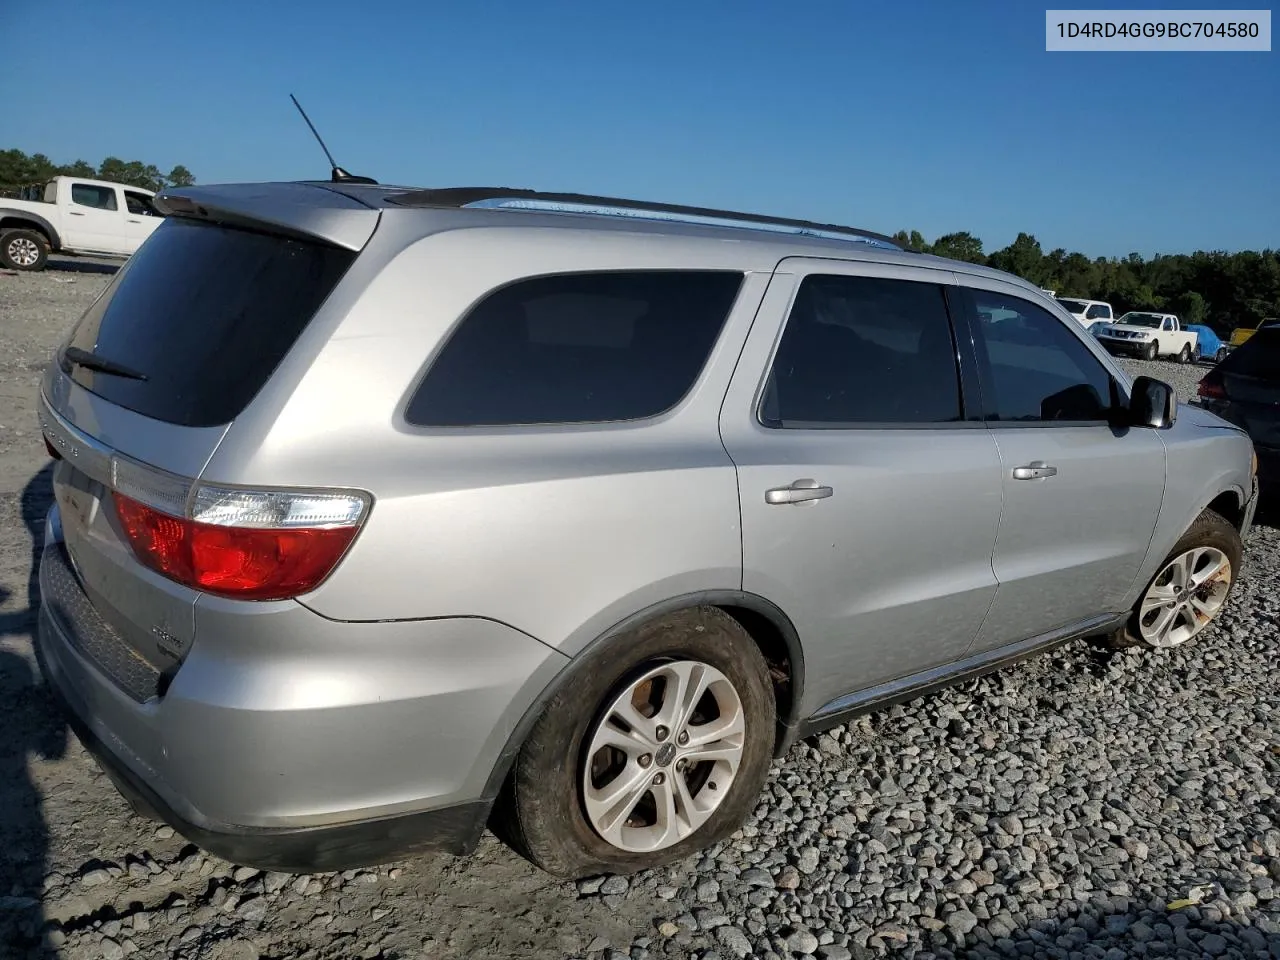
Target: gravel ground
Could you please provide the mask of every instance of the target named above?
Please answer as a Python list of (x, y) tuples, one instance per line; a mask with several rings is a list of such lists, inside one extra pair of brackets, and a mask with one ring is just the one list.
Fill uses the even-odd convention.
[[(1235, 599), (1219, 623), (1190, 647), (1165, 654), (1104, 652), (1083, 643), (798, 744), (776, 769), (750, 822), (734, 839), (698, 858), (646, 875), (562, 884), (539, 873), (488, 836), (473, 859), (423, 858), (366, 871), (304, 877), (263, 874), (204, 856), (168, 829), (135, 816), (59, 722), (37, 681), (30, 649), (32, 532), (48, 501), (45, 461), (33, 415), (38, 372), (59, 338), (108, 279), (107, 267), (80, 261), (37, 275), (0, 275), (0, 697), (7, 707), (0, 739), (0, 957), (145, 958), (688, 957), (711, 958), (989, 957), (1280, 957), (1280, 697), (1274, 677), (1280, 617), (1280, 528), (1263, 524), (1254, 532)], [(1131, 369), (1153, 369), (1189, 397), (1202, 370), (1133, 361)]]

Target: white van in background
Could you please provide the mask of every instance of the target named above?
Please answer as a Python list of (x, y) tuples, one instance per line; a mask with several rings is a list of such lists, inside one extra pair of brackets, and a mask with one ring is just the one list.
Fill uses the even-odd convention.
[(1067, 311), (1087, 328), (1101, 322), (1110, 323), (1114, 317), (1111, 305), (1107, 302), (1075, 298), (1057, 297), (1057, 302), (1063, 306)]

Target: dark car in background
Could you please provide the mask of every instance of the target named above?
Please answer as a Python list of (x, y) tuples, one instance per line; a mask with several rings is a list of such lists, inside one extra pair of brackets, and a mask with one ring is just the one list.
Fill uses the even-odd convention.
[(1246, 342), (1228, 353), (1224, 359), (1200, 381), (1198, 393), (1202, 405), (1208, 410), (1246, 430), (1254, 444), (1259, 463), (1259, 478), (1273, 485), (1280, 483), (1280, 323), (1272, 323), (1259, 328)]

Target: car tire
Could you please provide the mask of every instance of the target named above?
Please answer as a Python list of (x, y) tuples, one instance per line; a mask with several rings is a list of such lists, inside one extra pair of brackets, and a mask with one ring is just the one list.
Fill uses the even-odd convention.
[(1229, 352), (1227, 347), (1223, 346), (1218, 348), (1214, 356), (1214, 363), (1220, 363), (1225, 359)]
[[(1143, 646), (1154, 649), (1166, 649), (1183, 644), (1197, 636), (1215, 620), (1223, 609), (1238, 576), (1243, 554), (1243, 545), (1236, 527), (1215, 511), (1205, 509), (1169, 552), (1135, 604), (1125, 627), (1108, 639), (1108, 645), (1117, 648)], [(1200, 586), (1191, 591), (1188, 599), (1181, 599), (1186, 583), (1179, 583), (1175, 561), (1191, 559), (1186, 568)], [(1171, 608), (1176, 609), (1164, 630), (1158, 630), (1161, 614)]]
[(0, 264), (9, 269), (33, 272), (43, 270), (47, 262), (50, 250), (49, 243), (46, 237), (38, 231), (20, 228), (6, 231), (0, 237)]
[(1178, 356), (1178, 362), (1181, 364), (1187, 364), (1192, 362), (1193, 356), (1192, 347), (1188, 344), (1185, 343)]
[[(679, 611), (630, 630), (603, 643), (575, 671), (573, 681), (552, 696), (518, 753), (493, 816), (494, 831), (542, 870), (563, 878), (632, 873), (681, 859), (735, 832), (756, 804), (771, 763), (776, 727), (774, 692), (766, 662), (750, 636), (738, 622), (718, 608), (700, 607)], [(668, 694), (683, 670), (688, 690), (699, 673), (711, 679), (705, 695), (691, 706), (694, 716), (712, 714), (704, 724), (649, 726), (648, 722), (676, 716)], [(740, 731), (713, 740), (725, 755), (736, 750), (736, 768), (730, 759), (685, 761), (685, 750), (695, 751), (701, 725), (734, 729), (734, 710), (740, 711)], [(688, 748), (677, 745), (692, 730)], [(636, 722), (628, 734), (624, 714)], [(610, 799), (611, 788), (624, 798)]]
[(1158, 344), (1153, 341), (1146, 346), (1144, 353), (1144, 359), (1148, 361), (1153, 361), (1157, 359), (1159, 355), (1159, 351)]

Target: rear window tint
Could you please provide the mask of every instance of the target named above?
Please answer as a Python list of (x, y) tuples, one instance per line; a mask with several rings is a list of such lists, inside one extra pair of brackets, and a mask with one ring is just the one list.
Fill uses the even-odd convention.
[(160, 226), (81, 319), (67, 344), (145, 375), (145, 381), (110, 375), (63, 361), (63, 367), (75, 382), (101, 397), (150, 418), (191, 427), (223, 425), (236, 417), (264, 384), (356, 256), (353, 252), (318, 244), (173, 218)]
[(1276, 379), (1280, 381), (1280, 326), (1258, 329), (1240, 346), (1231, 351), (1218, 366), (1224, 372), (1245, 376)]
[(522, 281), (492, 293), (463, 320), (441, 351), (409, 405), (405, 416), (412, 425), (444, 427), (622, 421), (655, 416), (675, 406), (695, 383), (724, 324), (744, 277), (741, 273), (676, 271), (668, 272), (617, 272), (546, 276)]

